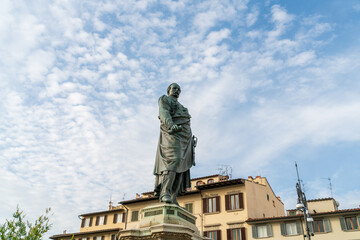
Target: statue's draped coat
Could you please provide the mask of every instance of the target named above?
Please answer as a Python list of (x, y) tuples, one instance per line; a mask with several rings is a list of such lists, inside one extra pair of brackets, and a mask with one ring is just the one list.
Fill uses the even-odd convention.
[[(192, 165), (195, 165), (194, 156), (194, 143), (190, 125), (190, 116), (187, 109), (176, 100), (178, 99), (164, 95), (160, 97), (158, 102), (159, 106), (160, 132), (159, 140), (157, 148), (156, 158), (154, 170), (154, 176), (156, 174), (155, 189), (159, 188), (161, 183), (161, 174), (165, 171), (173, 171), (177, 173), (177, 177), (174, 185), (179, 186), (179, 194), (185, 193), (187, 188), (191, 188), (190, 179), (190, 169)], [(174, 124), (181, 126), (182, 130), (178, 132), (169, 134), (169, 130)]]

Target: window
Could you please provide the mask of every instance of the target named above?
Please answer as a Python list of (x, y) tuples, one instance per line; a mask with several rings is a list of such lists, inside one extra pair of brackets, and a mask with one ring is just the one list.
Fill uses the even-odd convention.
[(204, 182), (202, 181), (197, 181), (196, 183), (196, 187), (197, 186), (204, 184)]
[(113, 223), (118, 223), (125, 222), (125, 214), (123, 213), (119, 213), (121, 214), (114, 214)]
[(185, 209), (191, 213), (193, 213), (193, 203), (189, 203), (185, 204)]
[(97, 237), (93, 237), (93, 240), (105, 240), (105, 236), (95, 236)]
[(204, 231), (204, 236), (210, 238), (214, 240), (221, 240), (221, 230), (215, 230), (213, 231)]
[(242, 228), (228, 229), (227, 232), (227, 239), (230, 240), (246, 240), (245, 229), (243, 226)]
[(332, 231), (331, 226), (329, 219), (325, 218), (326, 219), (313, 219), (315, 220), (311, 223), (308, 223), (309, 231), (312, 233), (325, 233), (330, 232)]
[(83, 226), (88, 227), (90, 226), (90, 218), (86, 218), (85, 221), (85, 225)]
[(203, 201), (203, 211), (204, 213), (208, 213), (219, 212), (220, 210), (220, 203), (219, 205), (220, 197), (218, 196), (216, 197), (204, 198)]
[(345, 231), (348, 230), (358, 230), (359, 228), (360, 216), (351, 216), (349, 217), (344, 217), (340, 218), (341, 229)]
[(243, 193), (237, 193), (239, 194), (234, 194), (226, 195), (225, 198), (225, 209), (228, 210), (244, 209)]
[(284, 236), (297, 235), (302, 234), (302, 229), (300, 220), (295, 222), (281, 223), (280, 226), (281, 230), (281, 234)]
[(316, 233), (321, 232), (325, 232), (324, 227), (323, 220), (314, 220), (313, 225), (313, 231)]
[(269, 202), (269, 194), (267, 194), (267, 199)]
[(268, 225), (258, 225), (252, 226), (252, 232), (253, 238), (260, 238), (271, 237), (272, 235), (272, 229), (270, 224), (266, 224)]
[(214, 179), (208, 179), (207, 183), (209, 184), (214, 183)]
[(296, 211), (291, 210), (290, 212), (289, 210), (289, 216), (293, 216), (297, 214)]
[(131, 221), (138, 221), (138, 215), (139, 211), (132, 211), (132, 214)]
[(107, 221), (107, 215), (103, 216), (97, 216), (96, 218), (96, 222), (95, 224), (96, 226), (101, 225), (106, 225)]
[(91, 227), (92, 225), (92, 221), (93, 217), (89, 217), (91, 218), (83, 218), (82, 220), (81, 227)]
[(112, 235), (111, 236), (111, 240), (116, 240), (116, 235), (114, 234)]

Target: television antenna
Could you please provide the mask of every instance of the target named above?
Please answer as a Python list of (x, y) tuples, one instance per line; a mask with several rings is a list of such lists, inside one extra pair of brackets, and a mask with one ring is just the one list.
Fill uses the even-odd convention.
[(329, 187), (331, 195), (331, 198), (333, 198), (333, 194), (332, 185), (331, 178), (329, 177), (327, 178), (322, 178), (328, 180), (329, 182)]
[(219, 166), (217, 170), (218, 170), (219, 175), (228, 176), (229, 176), (230, 179), (232, 179), (232, 167), (229, 165), (225, 165), (221, 164), (223, 165), (217, 165)]

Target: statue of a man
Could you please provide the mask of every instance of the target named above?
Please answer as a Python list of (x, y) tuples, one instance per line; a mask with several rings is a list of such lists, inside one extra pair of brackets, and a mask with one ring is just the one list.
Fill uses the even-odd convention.
[(185, 193), (187, 189), (191, 187), (190, 178), (190, 168), (195, 165), (194, 152), (197, 139), (192, 134), (190, 126), (190, 116), (187, 109), (183, 105), (178, 102), (178, 98), (181, 92), (180, 85), (173, 83), (168, 86), (167, 93), (168, 96), (164, 95), (160, 97), (158, 102), (159, 106), (160, 134), (157, 150), (154, 171), (154, 175), (156, 176), (155, 185), (155, 195), (159, 196), (160, 201), (162, 202), (178, 204), (177, 200), (177, 196)]

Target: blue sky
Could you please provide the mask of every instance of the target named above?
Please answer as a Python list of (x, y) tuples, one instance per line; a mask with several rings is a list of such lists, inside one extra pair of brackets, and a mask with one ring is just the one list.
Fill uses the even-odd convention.
[(220, 165), (231, 165), (233, 178), (261, 175), (267, 177), (276, 194), (282, 198), (286, 208), (293, 208), (296, 203), (296, 173), (294, 165), (296, 160), (309, 199), (331, 196), (327, 178), (331, 178), (334, 196), (340, 203), (340, 208), (354, 208), (360, 205), (360, 191), (357, 183), (360, 172), (358, 157), (360, 152), (360, 44), (360, 1), (351, 0), (345, 1), (276, 1), (216, 0), (200, 1), (15, 1), (2, 0), (0, 10), (0, 181), (0, 219), (3, 223), (19, 205), (30, 216), (39, 216), (48, 207), (52, 207), (54, 226), (49, 235), (60, 233), (64, 230), (75, 233), (80, 227), (79, 214), (107, 209), (110, 194), (114, 202), (132, 198), (138, 193), (152, 190), (154, 178), (152, 172), (159, 130), (157, 99), (164, 94), (169, 83), (176, 82), (183, 88), (179, 101), (188, 108), (191, 115), (193, 132), (199, 139), (196, 158), (197, 164), (192, 170), (192, 177), (216, 174)]

